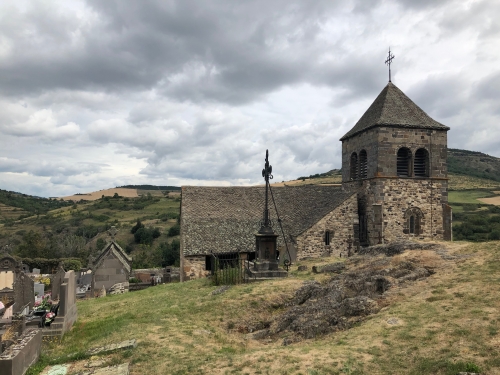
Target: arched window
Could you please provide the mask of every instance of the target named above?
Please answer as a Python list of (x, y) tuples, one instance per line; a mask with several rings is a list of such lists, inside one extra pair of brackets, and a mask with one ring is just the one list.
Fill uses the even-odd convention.
[(367, 178), (367, 154), (365, 150), (361, 150), (359, 156), (359, 175), (361, 179), (363, 179)]
[(410, 177), (411, 175), (411, 151), (407, 148), (403, 147), (398, 150), (397, 157), (397, 176), (400, 177)]
[(328, 245), (326, 246), (330, 245), (330, 231), (325, 231), (325, 235), (324, 237), (325, 241), (325, 245)]
[(354, 151), (351, 156), (350, 163), (350, 180), (356, 180), (358, 177), (358, 157), (356, 153)]
[(414, 176), (417, 177), (428, 177), (429, 175), (429, 155), (427, 150), (423, 148), (419, 148), (415, 153), (414, 162)]
[(424, 233), (422, 228), (424, 223), (424, 217), (422, 211), (416, 207), (412, 207), (406, 211), (404, 217), (405, 221), (404, 226), (404, 233), (415, 235), (420, 235)]
[(414, 234), (415, 232), (415, 215), (411, 215), (409, 218), (409, 232), (410, 234)]

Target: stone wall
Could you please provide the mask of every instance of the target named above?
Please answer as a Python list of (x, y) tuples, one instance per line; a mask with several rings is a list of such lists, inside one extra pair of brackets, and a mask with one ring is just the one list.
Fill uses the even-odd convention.
[(352, 152), (356, 152), (359, 159), (359, 154), (361, 150), (365, 150), (367, 153), (367, 177), (369, 178), (375, 176), (377, 172), (378, 148), (378, 141), (377, 143), (379, 128), (373, 128), (342, 141), (342, 180), (345, 182), (350, 181), (350, 160)]
[(211, 273), (205, 270), (206, 266), (206, 258), (203, 254), (202, 256), (183, 256), (183, 260), (182, 264), (181, 275), (183, 276), (181, 280), (185, 281), (205, 277)]
[[(447, 206), (447, 179), (382, 178), (375, 178), (363, 181), (361, 191), (358, 197), (365, 202), (369, 243), (370, 245), (402, 239), (417, 238), (421, 239), (428, 238), (444, 240), (448, 239), (446, 234), (451, 232), (451, 219), (447, 219), (442, 207)], [(405, 213), (411, 208), (418, 208), (423, 215), (420, 221), (420, 234), (408, 234), (408, 221), (405, 217)], [(345, 188), (359, 189), (357, 181), (344, 184)]]
[(342, 174), (343, 182), (350, 182), (350, 161), (351, 155), (354, 151), (359, 155), (360, 151), (364, 149), (367, 153), (367, 169), (368, 171), (367, 178), (378, 177), (396, 177), (397, 173), (396, 169), (397, 153), (401, 147), (408, 147), (414, 156), (417, 149), (422, 148), (426, 149), (429, 153), (430, 172), (428, 177), (443, 178), (447, 178), (447, 132), (443, 130), (415, 129), (407, 128), (385, 127), (373, 128), (347, 139), (342, 142)]
[[(349, 246), (353, 252), (354, 235), (354, 226), (358, 224), (358, 219), (357, 212), (358, 210), (356, 193), (334, 210), (324, 217), (309, 229), (297, 237), (296, 241), (297, 245), (297, 259), (302, 259), (308, 257), (335, 256), (348, 256)], [(330, 231), (330, 245), (325, 245), (325, 232)]]

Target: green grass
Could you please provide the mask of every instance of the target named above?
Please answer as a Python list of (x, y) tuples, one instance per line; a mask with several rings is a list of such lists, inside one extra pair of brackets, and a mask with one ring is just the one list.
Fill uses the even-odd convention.
[(449, 191), (448, 196), (449, 203), (453, 206), (454, 203), (458, 203), (465, 204), (463, 203), (476, 204), (484, 204), (483, 202), (476, 200), (479, 198), (486, 198), (495, 196), (495, 194), (489, 190), (476, 189), (478, 190), (475, 190)]
[[(408, 284), (387, 300), (390, 304), (378, 313), (347, 331), (341, 331), (324, 337), (284, 346), (280, 338), (267, 343), (245, 339), (244, 325), (250, 321), (267, 320), (284, 311), (275, 302), (283, 302), (307, 279), (316, 278), (321, 282), (329, 278), (323, 274), (313, 275), (310, 271), (294, 272), (294, 276), (286, 279), (233, 286), (223, 294), (210, 295), (215, 288), (207, 279), (159, 286), (141, 291), (98, 299), (78, 302), (79, 317), (72, 331), (65, 335), (62, 342), (44, 351), (43, 363), (56, 363), (73, 358), (85, 358), (85, 351), (93, 347), (134, 338), (140, 343), (136, 349), (112, 355), (106, 360), (130, 362), (132, 374), (208, 374), (213, 373), (248, 374), (453, 374), (480, 369), (485, 373), (494, 374), (500, 362), (497, 340), (500, 325), (497, 312), (500, 308), (500, 292), (497, 287), (500, 276), (500, 241), (483, 244), (453, 244), (456, 253), (473, 255), (461, 260), (457, 266), (449, 265), (443, 268), (436, 268), (436, 273), (426, 280)], [(312, 264), (331, 262), (331, 258), (304, 262), (310, 269)], [(389, 326), (386, 320), (394, 316), (402, 323)], [(29, 375), (38, 374), (34, 369)]]

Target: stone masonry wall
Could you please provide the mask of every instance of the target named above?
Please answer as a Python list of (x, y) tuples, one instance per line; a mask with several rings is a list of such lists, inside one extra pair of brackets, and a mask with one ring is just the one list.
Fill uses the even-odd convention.
[[(354, 224), (358, 224), (357, 213), (357, 196), (354, 194), (342, 204), (319, 221), (309, 229), (297, 237), (297, 259), (302, 259), (308, 257), (335, 256), (347, 256), (349, 245), (349, 240), (351, 240), (351, 247), (354, 252), (352, 241), (354, 241)], [(325, 245), (325, 231), (330, 231), (330, 245)]]
[(430, 172), (430, 177), (441, 178), (447, 178), (447, 132), (443, 130), (415, 129), (407, 128), (385, 127), (376, 127), (347, 139), (342, 142), (342, 172), (343, 182), (348, 182), (350, 175), (350, 158), (352, 153), (355, 152), (359, 155), (360, 151), (364, 149), (367, 153), (367, 170), (368, 168), (367, 178), (378, 177), (396, 177), (397, 173), (396, 170), (397, 152), (402, 147), (406, 147), (410, 149), (413, 157), (418, 148), (424, 148), (429, 152)]
[(210, 271), (205, 271), (206, 258), (203, 254), (202, 256), (183, 256), (183, 262), (181, 271), (183, 274), (182, 280), (185, 281), (205, 277), (210, 274)]
[(429, 153), (430, 171), (429, 177), (440, 178), (447, 178), (447, 132), (443, 130), (413, 129), (404, 128), (380, 127), (378, 133), (378, 159), (377, 176), (397, 176), (396, 166), (397, 152), (402, 147), (410, 148), (413, 158), (417, 149), (422, 148), (426, 149)]
[[(364, 182), (360, 195), (366, 199), (366, 206), (368, 234), (370, 246), (383, 241), (388, 242), (400, 239), (406, 239), (414, 237), (419, 238), (447, 239), (445, 234), (447, 230), (446, 225), (452, 225), (443, 215), (443, 208), (447, 202), (447, 179), (383, 178), (375, 178)], [(415, 207), (420, 209), (423, 215), (420, 226), (422, 234), (418, 235), (406, 233), (407, 221), (404, 216), (407, 210)], [(353, 182), (345, 184), (347, 189), (349, 184), (354, 188), (358, 185)]]
[(350, 180), (350, 159), (353, 152), (357, 153), (359, 163), (359, 152), (364, 149), (367, 153), (367, 178), (370, 178), (376, 175), (377, 171), (378, 149), (378, 141), (377, 143), (379, 128), (373, 128), (345, 140), (342, 143), (342, 179), (345, 183)]

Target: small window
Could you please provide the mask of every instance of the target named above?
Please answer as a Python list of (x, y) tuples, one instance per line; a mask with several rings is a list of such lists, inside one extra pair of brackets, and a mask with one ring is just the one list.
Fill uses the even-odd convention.
[(350, 161), (350, 180), (354, 180), (358, 179), (358, 157), (356, 153), (352, 153)]
[(428, 152), (426, 149), (423, 148), (419, 149), (415, 152), (414, 165), (414, 176), (417, 177), (428, 177), (429, 175), (429, 161)]
[(325, 245), (328, 245), (326, 246), (330, 245), (330, 231), (326, 231), (325, 234)]
[(367, 178), (367, 154), (365, 150), (361, 150), (359, 156), (359, 175), (361, 179), (363, 179)]
[(397, 157), (397, 176), (400, 177), (410, 177), (411, 175), (411, 151), (407, 148), (403, 147), (398, 150)]
[(411, 234), (415, 234), (415, 217), (413, 214), (409, 219), (409, 233)]
[(404, 216), (405, 220), (404, 229), (404, 233), (408, 234), (417, 235), (423, 235), (422, 227), (424, 222), (424, 216), (421, 210), (416, 207), (412, 207), (405, 212)]

